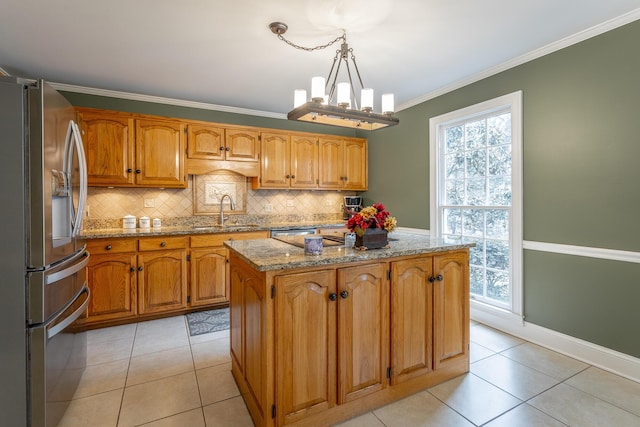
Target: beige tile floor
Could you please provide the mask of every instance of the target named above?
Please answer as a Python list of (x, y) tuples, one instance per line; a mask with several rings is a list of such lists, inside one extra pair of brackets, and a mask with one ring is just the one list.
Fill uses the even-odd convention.
[[(340, 424), (344, 427), (477, 426), (501, 427), (540, 426), (640, 426), (640, 384), (479, 324), (471, 322), (471, 372)], [(87, 332), (89, 366), (84, 373), (78, 390), (59, 427), (115, 427), (136, 426), (159, 427), (240, 427), (253, 425), (230, 372), (229, 341), (228, 331), (189, 337), (184, 315), (170, 318)]]

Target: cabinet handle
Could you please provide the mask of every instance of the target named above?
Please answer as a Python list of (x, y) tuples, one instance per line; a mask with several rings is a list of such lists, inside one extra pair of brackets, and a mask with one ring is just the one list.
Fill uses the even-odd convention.
[(295, 175), (291, 175), (291, 179), (295, 179)]
[(346, 299), (349, 295), (348, 291), (344, 290), (340, 292), (340, 294), (341, 298)]
[(165, 243), (164, 241), (160, 243), (161, 248), (162, 247), (165, 247), (166, 245), (166, 241)]
[(135, 267), (131, 266), (130, 269), (131, 272), (134, 272), (136, 270)]
[(132, 173), (133, 171), (133, 169), (132, 168), (128, 168), (127, 171), (127, 173)]
[(140, 169), (136, 169), (135, 173), (136, 171), (136, 174), (140, 174), (141, 172), (141, 170)]
[(443, 281), (443, 276), (441, 275), (439, 275), (435, 278), (439, 281)]
[(285, 178), (288, 179), (290, 178), (290, 175), (286, 175)]
[(111, 245), (107, 245), (105, 248), (105, 250), (109, 251), (110, 249), (111, 251), (112, 247)]
[(229, 147), (225, 147), (225, 151), (230, 151), (230, 148)]
[(337, 294), (335, 293), (330, 293), (329, 296), (329, 300), (332, 301), (336, 301), (337, 299)]
[(221, 146), (220, 149), (220, 151), (224, 151), (225, 149), (225, 147)]
[(143, 266), (139, 266), (138, 269), (138, 271), (143, 271)]
[(430, 283), (434, 283), (436, 279), (435, 278), (434, 276), (429, 276), (428, 280), (429, 280)]

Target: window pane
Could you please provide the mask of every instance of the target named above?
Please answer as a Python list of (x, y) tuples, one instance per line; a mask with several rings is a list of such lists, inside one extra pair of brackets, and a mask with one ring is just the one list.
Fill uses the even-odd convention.
[(445, 189), (446, 195), (444, 204), (449, 205), (464, 205), (464, 180), (447, 180), (445, 184)]
[(487, 119), (488, 145), (511, 144), (511, 113), (506, 113), (501, 115), (492, 117)]
[(462, 213), (460, 209), (444, 209), (444, 227), (443, 234), (459, 236), (462, 234)]
[(460, 150), (464, 148), (463, 141), (463, 126), (456, 126), (445, 129), (445, 152), (449, 152), (456, 151)]
[(509, 236), (509, 212), (505, 209), (486, 209), (486, 237), (499, 239), (508, 240)]
[(445, 155), (445, 160), (446, 178), (449, 179), (456, 178), (460, 179), (464, 178), (464, 153), (458, 152), (453, 154)]
[(492, 176), (498, 176), (511, 175), (511, 145), (504, 145), (488, 149), (488, 174)]
[(483, 210), (479, 209), (463, 209), (463, 236), (474, 237), (482, 237), (484, 232), (484, 214)]
[(484, 239), (478, 239), (466, 238), (466, 240), (476, 243), (475, 247), (470, 248), (470, 256), (469, 261), (470, 265), (478, 266), (483, 267), (485, 266), (485, 258)]
[(486, 146), (486, 121), (484, 119), (476, 121), (465, 124), (465, 133), (466, 143), (467, 148), (475, 148), (482, 147)]
[(484, 269), (480, 268), (470, 267), (470, 293), (475, 294), (480, 296), (484, 296)]
[(487, 204), (491, 206), (511, 206), (511, 181), (510, 177), (500, 177), (496, 178), (488, 178), (488, 197)]
[(466, 190), (466, 205), (486, 205), (486, 194), (485, 185), (486, 181), (483, 177), (479, 179), (470, 179), (465, 182), (467, 183)]
[(509, 258), (509, 249), (508, 242), (504, 241), (490, 240), (486, 240), (486, 267), (502, 270), (507, 273), (510, 265)]
[(507, 272), (499, 272), (490, 270), (486, 270), (486, 279), (487, 285), (486, 294), (488, 298), (496, 300), (505, 303), (509, 303), (509, 276)]
[(467, 161), (467, 175), (470, 177), (484, 177), (486, 174), (487, 165), (486, 162), (486, 155), (487, 153), (485, 149), (477, 150), (470, 151), (466, 153)]

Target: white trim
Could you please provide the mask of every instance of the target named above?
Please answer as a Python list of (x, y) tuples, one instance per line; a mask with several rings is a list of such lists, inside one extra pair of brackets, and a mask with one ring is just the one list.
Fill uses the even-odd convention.
[(469, 77), (440, 88), (414, 99), (396, 106), (396, 111), (401, 111), (473, 83), (546, 55), (604, 33), (632, 22), (636, 20), (640, 19), (640, 8), (632, 11), (557, 41), (551, 43), (547, 45), (473, 75)]
[(524, 321), (517, 316), (506, 314), (498, 310), (482, 307), (480, 303), (471, 302), (471, 318), (476, 321), (565, 355), (640, 383), (640, 359), (567, 335)]
[(571, 255), (627, 262), (636, 263), (640, 263), (640, 252), (636, 252), (610, 249), (568, 245), (561, 244), (530, 241), (523, 241), (523, 249)]
[(268, 112), (264, 111), (247, 109), (200, 102), (140, 94), (118, 91), (80, 86), (53, 82), (49, 82), (56, 90), (86, 94), (147, 102), (209, 110), (264, 117), (279, 119), (287, 119), (286, 114)]
[(437, 237), (442, 236), (439, 199), (444, 190), (443, 185), (439, 178), (441, 169), (445, 166), (440, 146), (443, 129), (448, 125), (458, 121), (470, 119), (476, 116), (485, 116), (493, 112), (502, 110), (510, 112), (511, 116), (512, 200), (510, 208), (511, 218), (509, 242), (511, 265), (511, 293), (510, 310), (519, 315), (523, 312), (523, 267), (522, 263), (523, 219), (523, 143), (522, 90), (511, 93), (437, 116), (429, 119), (430, 173), (430, 228)]

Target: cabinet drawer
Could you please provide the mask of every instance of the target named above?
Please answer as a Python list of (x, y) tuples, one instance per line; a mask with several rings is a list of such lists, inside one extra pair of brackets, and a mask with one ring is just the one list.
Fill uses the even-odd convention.
[(229, 240), (242, 240), (266, 238), (269, 238), (269, 232), (265, 230), (265, 231), (236, 232), (234, 233), (223, 233), (204, 235), (191, 236), (191, 248), (217, 246), (223, 246), (223, 242)]
[(135, 252), (137, 240), (135, 239), (96, 239), (87, 241), (87, 250), (92, 254), (105, 254), (112, 253)]
[(179, 249), (186, 248), (188, 244), (188, 236), (183, 236), (181, 237), (159, 237), (140, 239), (139, 242), (139, 251), (148, 251), (170, 249)]

